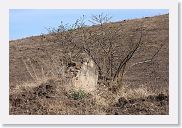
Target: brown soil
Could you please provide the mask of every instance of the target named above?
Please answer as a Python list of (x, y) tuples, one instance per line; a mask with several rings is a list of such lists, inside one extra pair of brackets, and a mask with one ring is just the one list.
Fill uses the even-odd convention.
[(124, 98), (123, 97), (119, 98), (118, 102), (113, 106), (106, 110), (107, 112), (107, 114), (114, 115), (128, 115), (126, 114), (133, 115), (152, 115), (150, 114), (157, 115), (165, 115), (167, 110), (168, 112), (169, 110), (168, 106), (169, 104), (169, 97), (163, 94), (158, 94), (160, 95), (151, 95), (147, 97), (143, 98), (133, 99), (127, 100)]
[[(107, 107), (100, 105), (98, 105), (96, 100), (93, 95), (89, 94), (82, 99), (75, 99), (72, 97), (70, 97), (70, 93), (65, 90), (64, 87), (60, 87), (60, 86), (55, 84), (53, 80), (49, 80), (48, 82), (40, 85), (40, 86), (27, 90), (25, 90), (18, 94), (11, 94), (10, 97), (10, 114), (21, 115), (29, 115), (36, 114), (41, 115), (45, 114), (54, 115), (69, 115), (67, 114), (76, 115), (96, 115), (100, 114), (113, 115), (125, 115), (129, 114), (142, 115), (148, 115), (152, 114), (157, 115), (165, 115), (168, 110), (169, 110), (168, 106), (169, 102), (169, 97), (163, 94), (155, 95), (150, 95), (147, 97), (135, 99), (127, 99), (123, 97), (120, 97), (114, 104)], [(56, 91), (59, 86), (59, 92)]]
[[(118, 44), (119, 48), (115, 50), (117, 57), (113, 57), (113, 64), (117, 69), (120, 58), (125, 57), (129, 48), (135, 45), (131, 43), (131, 37), (133, 41), (138, 40), (138, 29), (142, 23), (145, 29), (143, 33), (142, 45), (136, 52), (132, 58), (127, 64), (127, 73), (125, 74), (121, 85), (118, 85), (107, 80), (99, 79), (97, 89), (94, 93), (78, 92), (71, 93), (72, 88), (69, 84), (69, 74), (63, 81), (59, 73), (59, 69), (66, 64), (62, 64), (62, 60), (64, 56), (63, 50), (60, 46), (59, 41), (56, 42), (56, 35), (49, 35), (29, 37), (20, 40), (10, 41), (9, 47), (10, 75), (9, 73), (10, 93), (10, 106), (9, 111), (11, 115), (20, 115), (25, 114), (32, 115), (56, 115), (60, 114), (67, 115), (95, 115), (99, 114), (110, 115), (156, 115), (165, 115), (169, 114), (169, 97), (168, 93), (169, 69), (169, 14), (164, 15), (131, 20), (125, 20), (120, 22), (104, 24), (104, 28), (109, 29), (120, 29), (119, 33), (119, 37), (113, 40), (114, 43)], [(165, 44), (151, 63), (139, 64), (129, 69), (130, 66), (136, 63), (150, 58), (161, 44)], [(87, 28), (91, 31), (97, 32), (99, 26), (94, 26)], [(45, 37), (49, 39), (54, 41), (45, 40)], [(96, 44), (94, 48), (98, 47)], [(79, 60), (75, 60), (74, 61), (79, 62)]]

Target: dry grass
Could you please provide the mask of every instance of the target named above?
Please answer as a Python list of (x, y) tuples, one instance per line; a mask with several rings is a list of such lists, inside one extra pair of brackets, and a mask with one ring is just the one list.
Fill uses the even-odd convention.
[(161, 89), (155, 90), (157, 89), (155, 89), (150, 86), (144, 85), (140, 85), (139, 87), (135, 88), (131, 88), (130, 86), (126, 85), (122, 85), (122, 86), (119, 91), (118, 96), (119, 97), (123, 97), (127, 99), (136, 99), (143, 98), (147, 97), (151, 95), (156, 95), (161, 94), (168, 95), (168, 90), (167, 86), (165, 89), (164, 87)]
[[(131, 70), (129, 67), (122, 82), (116, 82), (99, 79), (96, 90), (91, 93), (81, 90), (76, 90), (71, 82), (72, 82), (72, 75), (68, 72), (66, 72), (68, 62), (58, 44), (51, 42), (42, 41), (41, 37), (32, 37), (10, 43), (10, 114), (13, 115), (84, 115), (105, 115), (109, 114), (114, 115), (132, 114), (136, 115), (149, 114), (154, 114), (163, 115), (169, 114), (169, 110), (168, 79), (168, 41), (158, 56), (155, 60), (156, 63), (133, 66)], [(167, 27), (168, 16), (161, 16), (161, 17), (145, 19), (144, 25), (146, 29), (144, 41), (144, 46), (136, 53), (131, 62), (129, 62), (129, 66), (141, 61), (152, 54), (157, 49), (148, 48), (148, 46), (156, 45), (157, 46), (163, 41), (168, 38), (166, 25)], [(138, 23), (142, 21), (140, 18), (139, 20), (123, 21), (122, 23), (108, 24), (107, 28), (115, 29), (120, 27), (121, 31), (121, 38), (113, 40), (117, 43), (122, 42), (123, 49), (117, 49), (122, 53), (117, 53), (120, 57), (124, 53), (127, 47), (127, 43), (131, 40), (123, 37), (128, 34), (129, 34), (137, 28)], [(98, 26), (95, 26), (89, 29), (96, 32)], [(165, 23), (161, 23), (161, 18), (165, 19)], [(117, 61), (114, 61), (116, 67)], [(51, 35), (50, 38), (55, 37)], [(101, 59), (101, 63), (103, 63)]]
[(124, 86), (116, 92), (111, 92), (113, 91), (106, 87), (101, 92), (97, 92), (90, 94), (81, 90), (77, 91), (78, 90), (68, 90), (65, 85), (61, 85), (57, 80), (52, 80), (52, 79), (40, 84), (34, 83), (25, 83), (24, 85), (18, 86), (10, 93), (10, 114), (25, 114), (25, 115), (29, 114), (33, 114), (39, 115), (43, 114), (54, 115), (82, 115), (115, 114), (155, 114), (165, 114), (168, 110), (167, 106), (168, 104), (168, 96), (165, 94), (157, 94), (148, 90), (144, 87), (145, 88), (141, 88), (134, 89)]
[[(154, 108), (160, 110), (162, 109), (158, 107), (158, 103), (162, 102), (164, 101), (157, 101), (156, 96), (161, 95), (159, 94), (164, 94), (164, 97), (168, 95), (164, 88), (160, 90), (164, 91), (162, 92), (160, 91), (156, 92), (156, 89), (152, 89), (150, 86), (142, 85), (136, 88), (133, 88), (130, 86), (125, 85), (119, 86), (117, 82), (106, 82), (102, 80), (98, 82), (97, 88), (94, 92), (90, 93), (84, 92), (84, 90), (74, 90), (74, 86), (72, 86), (67, 82), (63, 82), (66, 77), (58, 75), (58, 72), (51, 75), (47, 75), (42, 73), (41, 75), (36, 75), (40, 73), (32, 63), (30, 66), (26, 65), (27, 71), (31, 76), (35, 76), (37, 77), (32, 77), (34, 81), (24, 82), (21, 84), (16, 85), (13, 89), (10, 90), (10, 114), (34, 114), (38, 115), (42, 114), (57, 115), (61, 114), (70, 115), (78, 114), (76, 115), (105, 114), (121, 114), (130, 113), (127, 108), (123, 109), (123, 105), (125, 106), (128, 104), (133, 105), (129, 101), (140, 103), (140, 105), (135, 107), (131, 106), (134, 110), (132, 112), (138, 107), (144, 106), (148, 106), (150, 102), (150, 104), (152, 111)], [(141, 100), (150, 98), (154, 98), (148, 103), (144, 105), (144, 104)], [(55, 72), (56, 64), (52, 65), (53, 69), (47, 71), (44, 67), (44, 73), (50, 71)], [(147, 113), (143, 112), (135, 114), (148, 114), (153, 112), (147, 109)], [(166, 98), (164, 103), (167, 104)], [(160, 112), (156, 114), (161, 114)]]

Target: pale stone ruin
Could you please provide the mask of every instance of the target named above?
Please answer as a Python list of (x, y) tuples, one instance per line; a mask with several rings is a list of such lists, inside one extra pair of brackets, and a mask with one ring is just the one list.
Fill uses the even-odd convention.
[(73, 66), (69, 68), (69, 71), (73, 73), (71, 74), (74, 74), (72, 78), (71, 83), (75, 90), (83, 90), (90, 93), (95, 91), (93, 90), (96, 90), (96, 87), (98, 79), (98, 73), (97, 68), (93, 60), (91, 59), (86, 59), (86, 61), (82, 63), (75, 63), (75, 65), (73, 65)]

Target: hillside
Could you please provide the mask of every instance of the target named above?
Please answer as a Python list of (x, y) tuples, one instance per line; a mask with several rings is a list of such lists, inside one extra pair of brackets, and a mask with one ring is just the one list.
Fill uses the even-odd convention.
[[(10, 114), (72, 114), (95, 114), (93, 115), (102, 114), (125, 114), (169, 114), (168, 102), (169, 60), (169, 14), (152, 17), (147, 17), (140, 19), (126, 20), (113, 23), (107, 23), (102, 26), (97, 25), (65, 32), (61, 33), (54, 33), (46, 35), (35, 36), (9, 42), (9, 64), (10, 102)], [(99, 73), (93, 74), (93, 77), (88, 76), (88, 79), (94, 78), (92, 81), (96, 79), (97, 85), (93, 87), (89, 86), (89, 92), (87, 88), (79, 85), (79, 90), (74, 90), (74, 85), (67, 84), (72, 80), (74, 73), (80, 72), (83, 62), (88, 58), (95, 62), (95, 66), (94, 70)], [(124, 60), (137, 45), (141, 39), (141, 43), (129, 60), (124, 63), (121, 69), (122, 75), (122, 79), (120, 78), (121, 74), (117, 75), (117, 71), (121, 61)], [(83, 46), (90, 50), (86, 53), (82, 48)], [(112, 42), (112, 53), (109, 49)], [(116, 73), (116, 79), (111, 80)], [(70, 66), (70, 62), (74, 62), (72, 66)], [(102, 75), (98, 72), (102, 70)], [(92, 67), (89, 72), (92, 73)], [(61, 35), (65, 33), (65, 37)], [(77, 65), (81, 65), (80, 67), (76, 67)]]

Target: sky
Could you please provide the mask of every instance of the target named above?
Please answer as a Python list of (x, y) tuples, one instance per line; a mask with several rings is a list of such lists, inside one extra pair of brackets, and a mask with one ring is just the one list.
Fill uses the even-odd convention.
[(46, 28), (53, 27), (58, 27), (62, 20), (64, 24), (73, 24), (76, 20), (84, 15), (85, 15), (85, 20), (87, 25), (91, 25), (89, 21), (88, 21), (91, 17), (93, 15), (97, 15), (102, 13), (105, 15), (111, 16), (112, 17), (111, 22), (126, 20), (124, 19), (129, 19), (142, 18), (148, 16), (154, 16), (158, 15), (167, 14), (169, 10), (165, 9), (99, 9), (101, 10), (87, 9), (74, 10), (66, 9), (10, 9), (9, 14), (9, 39), (12, 40), (20, 39), (25, 37), (39, 35), (43, 33), (45, 34), (48, 32)]

